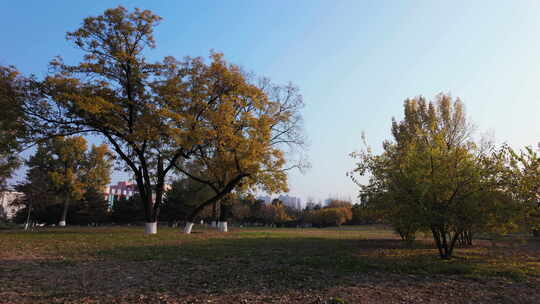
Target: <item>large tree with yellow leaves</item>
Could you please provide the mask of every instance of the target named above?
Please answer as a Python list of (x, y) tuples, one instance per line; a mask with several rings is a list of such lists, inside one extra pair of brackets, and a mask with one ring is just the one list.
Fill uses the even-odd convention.
[[(149, 11), (136, 9), (131, 12), (122, 7), (106, 10), (102, 15), (86, 18), (79, 30), (67, 33), (67, 38), (85, 53), (83, 61), (77, 65), (67, 65), (58, 57), (50, 65), (57, 71), (41, 82), (36, 82), (41, 97), (29, 100), (25, 108), (28, 114), (39, 121), (41, 130), (56, 134), (93, 133), (106, 138), (123, 163), (133, 174), (145, 209), (147, 233), (155, 233), (167, 176), (174, 170), (214, 187), (217, 200), (241, 186), (248, 187), (258, 184), (270, 191), (286, 190), (286, 165), (284, 148), (303, 144), (300, 123), (301, 98), (294, 86), (276, 87), (265, 81), (256, 81), (236, 66), (226, 62), (220, 53), (211, 53), (209, 63), (201, 58), (186, 58), (180, 61), (170, 56), (157, 63), (148, 63), (143, 52), (156, 47), (152, 31), (162, 18)], [(212, 180), (201, 180), (198, 174), (187, 169), (194, 165), (201, 165), (206, 172), (200, 176), (212, 176)]]

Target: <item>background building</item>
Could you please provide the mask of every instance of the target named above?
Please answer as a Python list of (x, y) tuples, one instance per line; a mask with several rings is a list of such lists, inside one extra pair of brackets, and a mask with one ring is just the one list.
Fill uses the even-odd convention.
[(271, 203), (272, 199), (270, 196), (266, 195), (267, 196), (259, 196), (258, 195), (257, 200), (261, 200), (264, 201), (265, 204), (267, 204)]
[(280, 195), (278, 198), (279, 200), (283, 202), (284, 205), (298, 210), (302, 210), (302, 206), (301, 199), (298, 197), (291, 196), (287, 195)]
[[(111, 208), (115, 202), (122, 199), (129, 199), (134, 195), (138, 193), (138, 189), (136, 183), (128, 181), (120, 181), (115, 185), (111, 185), (106, 188), (104, 195), (105, 198), (108, 202)], [(171, 189), (171, 185), (165, 183), (164, 190), (167, 191)], [(155, 196), (153, 193), (153, 200), (155, 200)]]
[[(294, 209), (301, 210), (303, 208), (301, 199), (298, 197), (291, 196), (287, 195), (281, 195), (276, 198), (281, 201), (284, 205)], [(267, 196), (258, 196), (257, 199), (258, 200), (264, 201), (265, 204), (269, 204), (272, 202), (273, 198), (271, 196), (265, 195)]]
[(122, 199), (127, 199), (131, 198), (134, 194), (138, 192), (136, 184), (128, 181), (120, 181), (116, 185), (112, 185), (108, 186), (104, 195), (110, 206), (114, 205), (114, 202)]

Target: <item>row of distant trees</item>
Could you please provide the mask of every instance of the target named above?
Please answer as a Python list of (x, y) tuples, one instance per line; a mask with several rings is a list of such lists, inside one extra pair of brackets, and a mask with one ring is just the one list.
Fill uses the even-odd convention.
[[(360, 212), (354, 212), (360, 205), (354, 206), (349, 202), (333, 201), (326, 206), (316, 205), (314, 209), (310, 208), (305, 208), (301, 210), (287, 206), (277, 199), (269, 203), (248, 197), (225, 200), (215, 207), (210, 206), (202, 211), (196, 220), (208, 224), (221, 221), (231, 222), (237, 225), (248, 226), (293, 227), (325, 227), (338, 226), (346, 224), (353, 224), (366, 223)], [(191, 208), (190, 203), (176, 204), (179, 200), (174, 197), (169, 198), (169, 195), (174, 195), (172, 189), (164, 201), (161, 218), (171, 226), (175, 226), (182, 222), (186, 221)], [(111, 220), (117, 223), (132, 223), (134, 218), (143, 221), (143, 213), (136, 201), (140, 198), (132, 197), (132, 198), (116, 202), (111, 214)]]
[(468, 122), (462, 101), (440, 93), (432, 103), (422, 97), (406, 100), (404, 104), (404, 118), (400, 121), (393, 119), (392, 124), (392, 139), (384, 142), (382, 152), (377, 155), (368, 145), (363, 151), (351, 154), (357, 161), (357, 166), (349, 175), (359, 185), (363, 211), (379, 221), (391, 224), (404, 240), (412, 241), (418, 232), (430, 233), (443, 259), (451, 257), (456, 244), (471, 245), (474, 237), (479, 234), (501, 235), (518, 231), (529, 231), (538, 236), (540, 229), (540, 159), (535, 149), (529, 147), (517, 152), (506, 145), (498, 146), (486, 138), (474, 139), (474, 127)]
[[(26, 194), (21, 200), (14, 203), (23, 207), (17, 212), (14, 221), (20, 223), (35, 223), (50, 225), (57, 225), (60, 219), (67, 222), (71, 225), (88, 225), (133, 224), (144, 222), (144, 211), (142, 207), (140, 196), (136, 195), (128, 198), (120, 198), (110, 202), (106, 200), (103, 193), (97, 190), (91, 185), (80, 185), (80, 196), (70, 195), (68, 200), (62, 191), (58, 191), (55, 185), (53, 175), (41, 176), (40, 181), (33, 179), (27, 181), (17, 187)], [(353, 205), (348, 201), (332, 200), (325, 206), (313, 204), (301, 210), (286, 205), (276, 198), (270, 203), (247, 196), (232, 196), (218, 204), (209, 206), (200, 212), (196, 220), (209, 224), (213, 222), (225, 221), (232, 222), (237, 225), (256, 226), (289, 227), (320, 227), (339, 226), (345, 224), (361, 224), (372, 223), (361, 209), (361, 205)], [(160, 216), (161, 221), (175, 227), (184, 222), (188, 221), (189, 214), (197, 207), (199, 202), (212, 195), (210, 190), (188, 179), (181, 179), (174, 182), (170, 190), (166, 194)], [(35, 195), (41, 195), (39, 199), (30, 196), (29, 188), (33, 191)], [(37, 153), (31, 160), (36, 162)]]
[[(49, 74), (42, 79), (23, 75), (14, 67), (0, 67), (0, 184), (4, 185), (20, 162), (19, 152), (27, 148), (46, 144), (52, 140), (73, 140), (72, 136), (92, 135), (94, 140), (103, 140), (112, 152), (117, 167), (126, 171), (132, 176), (137, 186), (140, 207), (144, 213), (146, 233), (156, 233), (158, 221), (164, 204), (165, 182), (179, 178), (188, 178), (210, 189), (211, 195), (198, 203), (187, 216), (186, 232), (190, 233), (192, 224), (204, 209), (218, 204), (232, 194), (259, 191), (270, 193), (287, 192), (287, 171), (307, 167), (302, 153), (305, 140), (302, 127), (302, 115), (303, 101), (298, 89), (293, 84), (277, 85), (265, 78), (259, 78), (226, 61), (221, 53), (211, 52), (209, 59), (188, 57), (179, 60), (171, 56), (150, 63), (145, 57), (156, 45), (152, 32), (162, 19), (150, 11), (137, 9), (129, 11), (121, 7), (106, 10), (102, 15), (86, 18), (80, 27), (65, 36), (84, 55), (79, 63), (72, 65), (65, 63), (61, 57), (54, 58), (49, 65)], [(57, 175), (56, 192), (64, 192), (63, 206), (68, 206), (68, 201), (80, 200), (85, 191), (79, 191), (79, 170), (75, 169), (62, 175)], [(58, 224), (65, 224), (64, 210)]]

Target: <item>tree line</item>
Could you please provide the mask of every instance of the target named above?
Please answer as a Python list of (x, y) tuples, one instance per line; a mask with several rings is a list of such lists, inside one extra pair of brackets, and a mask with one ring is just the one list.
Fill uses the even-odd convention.
[[(85, 138), (77, 137), (55, 138), (39, 146), (35, 154), (25, 162), (28, 168), (26, 180), (15, 187), (25, 195), (13, 203), (21, 207), (15, 216), (15, 222), (30, 224), (40, 224), (64, 226), (68, 223), (74, 225), (136, 224), (145, 222), (145, 214), (141, 196), (136, 193), (129, 195), (114, 195), (111, 201), (102, 190), (109, 182), (113, 162), (111, 154), (106, 145), (94, 146), (88, 150)], [(357, 204), (353, 206), (351, 202), (333, 199), (326, 206), (310, 203), (303, 210), (288, 206), (277, 198), (267, 203), (248, 194), (238, 192), (232, 193), (218, 203), (207, 206), (200, 211), (195, 218), (190, 218), (193, 211), (214, 194), (211, 188), (185, 176), (174, 181), (165, 193), (161, 208), (160, 221), (174, 227), (189, 221), (201, 222), (217, 226), (219, 222), (233, 222), (237, 225), (282, 227), (322, 227), (366, 223)]]
[[(249, 196), (236, 196), (222, 201), (215, 206), (208, 206), (198, 215), (195, 221), (214, 226), (221, 221), (231, 222), (239, 226), (284, 227), (330, 227), (366, 223), (359, 209), (360, 205), (354, 205), (349, 202), (333, 200), (326, 206), (317, 205), (300, 209), (293, 208), (278, 199), (268, 202)], [(170, 226), (175, 227), (187, 220), (192, 208), (196, 208), (198, 200), (192, 199), (201, 194), (195, 194), (178, 185), (186, 181), (181, 180), (174, 183), (172, 189), (168, 191), (163, 206), (161, 219)], [(142, 221), (142, 210), (136, 202), (141, 198), (135, 197), (118, 201), (112, 211), (112, 220), (121, 223), (132, 223), (134, 218)], [(123, 217), (123, 222), (114, 216), (115, 212)], [(117, 213), (116, 208), (120, 209)]]

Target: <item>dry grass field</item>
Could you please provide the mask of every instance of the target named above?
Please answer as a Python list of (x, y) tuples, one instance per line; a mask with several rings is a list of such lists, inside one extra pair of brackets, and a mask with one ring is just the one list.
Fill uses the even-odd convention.
[(508, 239), (495, 243), (479, 240), (472, 248), (458, 248), (454, 259), (445, 261), (439, 259), (429, 239), (420, 240), (411, 245), (404, 244), (390, 231), (380, 227), (367, 226), (327, 229), (313, 229), (275, 228), (271, 229), (237, 228), (225, 235), (200, 227), (191, 235), (182, 234), (178, 229), (160, 227), (158, 235), (144, 236), (140, 227), (66, 228), (42, 228), (29, 232), (17, 230), (0, 230), (0, 303), (540, 303), (540, 241), (532, 239)]

